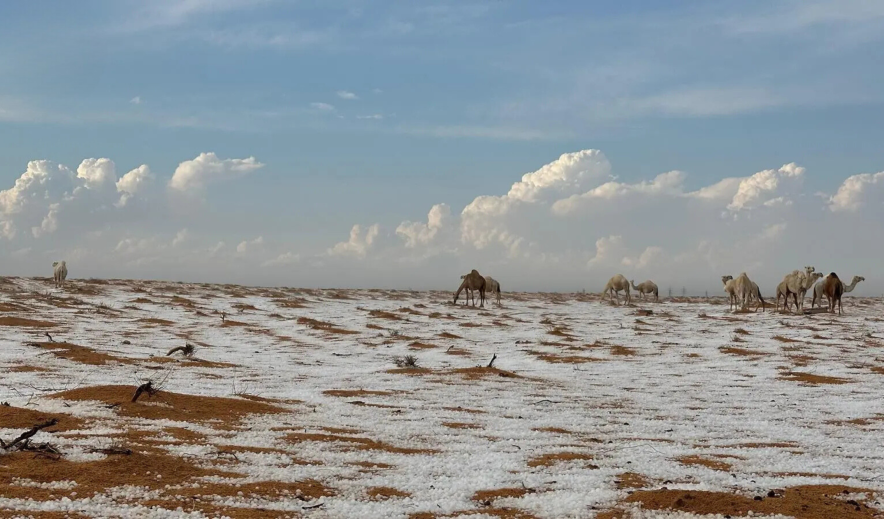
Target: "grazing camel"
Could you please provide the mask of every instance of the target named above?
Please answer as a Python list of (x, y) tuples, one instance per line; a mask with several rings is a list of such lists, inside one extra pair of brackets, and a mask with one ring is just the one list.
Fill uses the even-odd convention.
[[(471, 290), (478, 290), (480, 295), (481, 304), (480, 307), (484, 307), (486, 286), (485, 278), (481, 276), (478, 271), (474, 269), (468, 274), (462, 277), (463, 281), (454, 296), (453, 303), (455, 304), (460, 294), (464, 289)], [(475, 301), (473, 301), (473, 306), (475, 306)]]
[(53, 276), (56, 288), (62, 288), (66, 279), (67, 273), (68, 273), (65, 260), (60, 262), (53, 262), (54, 273)]
[(492, 294), (496, 295), (496, 301), (499, 307), (501, 303), (501, 296), (500, 285), (498, 281), (489, 276), (485, 276), (486, 290)]
[(724, 291), (728, 294), (729, 298), (729, 311), (736, 307), (736, 297), (735, 286), (733, 277), (729, 275), (726, 275), (721, 277), (724, 287)]
[(655, 297), (655, 301), (659, 301), (658, 294), (658, 286), (650, 280), (647, 280), (637, 286), (632, 279), (630, 282), (632, 289), (636, 290), (639, 295), (641, 299), (644, 299), (644, 294), (653, 294)]
[[(814, 291), (812, 301), (812, 309), (819, 299), (819, 305), (822, 306), (822, 302), (825, 295), (823, 290), (824, 280), (817, 283), (814, 287)], [(847, 293), (852, 292), (858, 283), (865, 280), (865, 278), (861, 276), (854, 276), (851, 281), (850, 285), (842, 285), (843, 289), (843, 293)]]
[(843, 312), (841, 304), (841, 299), (843, 292), (843, 285), (837, 275), (833, 271), (823, 280), (823, 292), (828, 300), (828, 311), (833, 314), (837, 303), (840, 316)]
[(610, 294), (612, 302), (615, 298), (615, 293), (617, 302), (619, 305), (619, 293), (621, 290), (625, 291), (627, 304), (631, 303), (630, 290), (630, 286), (625, 276), (618, 274), (610, 279), (605, 286), (602, 294), (605, 295)]

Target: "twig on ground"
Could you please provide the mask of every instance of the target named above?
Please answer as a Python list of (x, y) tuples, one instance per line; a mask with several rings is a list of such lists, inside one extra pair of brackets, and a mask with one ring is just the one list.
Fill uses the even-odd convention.
[(180, 351), (184, 356), (188, 357), (192, 356), (195, 350), (194, 344), (186, 343), (185, 346), (178, 346), (174, 348), (170, 349), (166, 356), (170, 356), (176, 352)]
[(59, 421), (54, 418), (43, 423), (36, 425), (29, 430), (23, 433), (9, 444), (7, 444), (0, 439), (0, 445), (3, 449), (7, 450), (11, 449), (20, 443), (29, 439), (42, 429), (56, 425)]
[(125, 448), (112, 447), (108, 448), (94, 448), (89, 451), (95, 453), (99, 453), (107, 455), (131, 455), (132, 453), (131, 449)]
[(55, 342), (55, 341), (52, 337), (48, 332), (45, 332), (45, 336), (49, 339), (50, 342)]
[(489, 363), (488, 362), (487, 368), (492, 368), (493, 364), (497, 357), (496, 353), (495, 353)]

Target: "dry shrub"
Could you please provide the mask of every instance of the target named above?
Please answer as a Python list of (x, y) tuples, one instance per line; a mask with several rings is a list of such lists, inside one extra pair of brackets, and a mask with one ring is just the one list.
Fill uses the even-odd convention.
[(394, 360), (395, 365), (399, 368), (418, 368), (418, 360), (415, 356), (411, 355), (406, 355), (399, 357), (395, 357)]

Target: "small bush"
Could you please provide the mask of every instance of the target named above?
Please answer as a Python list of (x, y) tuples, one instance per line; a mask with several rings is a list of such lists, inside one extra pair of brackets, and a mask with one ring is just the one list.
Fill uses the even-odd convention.
[(414, 368), (418, 367), (418, 362), (417, 358), (413, 355), (407, 355), (403, 357), (395, 357), (394, 362), (398, 368)]

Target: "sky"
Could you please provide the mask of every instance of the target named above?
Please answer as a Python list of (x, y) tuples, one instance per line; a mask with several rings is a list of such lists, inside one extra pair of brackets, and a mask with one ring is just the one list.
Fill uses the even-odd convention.
[(457, 288), (460, 275), (474, 269), (499, 280), (503, 291), (599, 291), (613, 274), (655, 282), (665, 291), (719, 294), (721, 275), (745, 272), (770, 295), (785, 274), (806, 265), (847, 278), (865, 276), (855, 294), (884, 294), (884, 279), (874, 274), (884, 252), (884, 67), (884, 3), (874, 0), (806, 0), (719, 2), (626, 0), (619, 2), (506, 0), (433, 2), (346, 0), (49, 0), (0, 3), (0, 253), (3, 275), (51, 275), (53, 261), (66, 260), (70, 278), (132, 278), (310, 287)]

